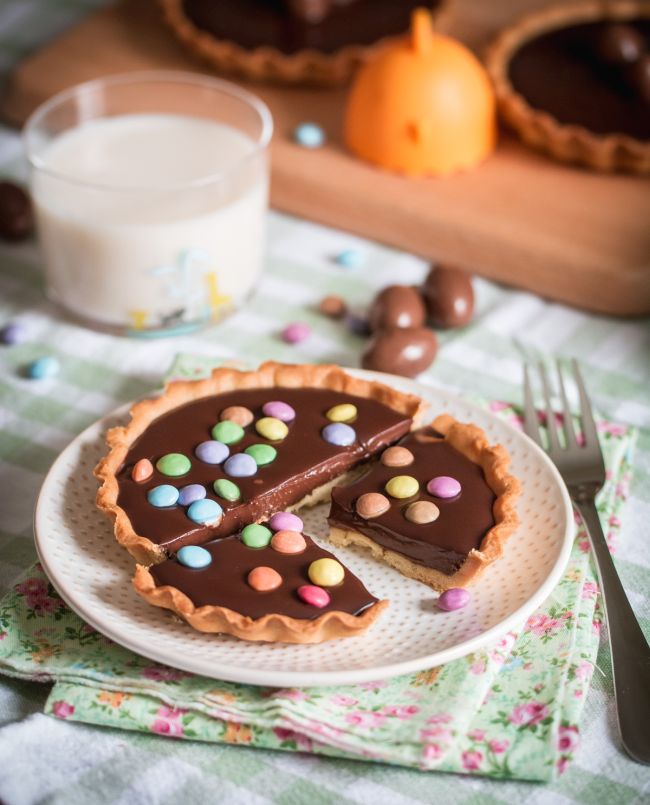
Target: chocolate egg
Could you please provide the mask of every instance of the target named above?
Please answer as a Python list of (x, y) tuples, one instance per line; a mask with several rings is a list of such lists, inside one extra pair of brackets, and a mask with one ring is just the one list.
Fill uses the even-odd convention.
[(418, 290), (410, 286), (402, 285), (391, 285), (379, 292), (371, 304), (368, 315), (370, 328), (374, 332), (381, 329), (404, 328), (420, 327), (424, 324), (426, 316), (426, 309), (421, 295)]
[(444, 329), (462, 326), (469, 322), (472, 316), (474, 307), (474, 296), (472, 283), (470, 275), (463, 270), (451, 265), (439, 264), (432, 267), (425, 281), (422, 291), (427, 307), (430, 323), (435, 327)]
[(626, 77), (638, 97), (647, 104), (650, 104), (650, 54), (644, 54), (635, 62), (626, 69)]
[(413, 327), (379, 331), (371, 341), (362, 356), (362, 366), (367, 369), (391, 373), (408, 377), (414, 377), (432, 364), (437, 351), (437, 338), (433, 331), (424, 327)]
[(595, 45), (596, 54), (600, 60), (607, 64), (616, 65), (629, 64), (639, 59), (644, 50), (644, 39), (640, 32), (630, 25), (619, 23), (607, 25), (599, 31)]

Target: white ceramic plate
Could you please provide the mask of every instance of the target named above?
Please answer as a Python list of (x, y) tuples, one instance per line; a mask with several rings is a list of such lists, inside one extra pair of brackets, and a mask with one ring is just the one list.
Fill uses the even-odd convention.
[[(97, 484), (91, 471), (105, 451), (103, 437), (107, 427), (126, 419), (126, 407), (90, 426), (61, 453), (45, 479), (35, 511), (36, 545), (45, 571), (67, 604), (98, 631), (137, 653), (176, 668), (219, 679), (270, 686), (336, 685), (368, 681), (436, 666), (473, 652), (522, 622), (546, 598), (560, 578), (568, 560), (573, 534), (572, 508), (562, 480), (547, 456), (529, 439), (476, 405), (416, 382), (368, 372), (357, 373), (422, 396), (431, 406), (431, 416), (446, 411), (461, 421), (471, 421), (483, 428), (492, 440), (505, 445), (511, 453), (513, 473), (522, 481), (523, 492), (518, 505), (521, 526), (508, 542), (503, 558), (489, 568), (471, 589), (471, 601), (464, 609), (451, 613), (440, 612), (435, 605), (436, 594), (422, 584), (406, 578), (357, 549), (336, 549), (345, 563), (377, 597), (390, 599), (391, 605), (369, 631), (362, 636), (312, 645), (247, 643), (227, 636), (205, 635), (174, 619), (168, 611), (152, 607), (136, 595), (130, 584), (134, 561), (113, 539), (111, 523), (93, 506)], [(325, 545), (327, 505), (303, 513), (307, 531)]]

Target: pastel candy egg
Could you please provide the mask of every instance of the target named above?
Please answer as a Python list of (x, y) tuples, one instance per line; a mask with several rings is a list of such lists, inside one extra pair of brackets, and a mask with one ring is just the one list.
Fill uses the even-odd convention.
[(380, 516), (390, 508), (390, 501), (383, 495), (379, 493), (371, 493), (362, 494), (357, 500), (355, 506), (356, 511), (363, 519), (369, 519)]
[(278, 572), (272, 568), (264, 566), (258, 566), (249, 572), (247, 579), (250, 587), (257, 591), (262, 592), (271, 591), (279, 587), (282, 582), (282, 578)]
[(295, 554), (300, 553), (305, 550), (307, 544), (305, 539), (300, 532), (286, 530), (282, 530), (275, 533), (271, 540), (271, 547), (280, 553), (287, 554)]
[(270, 417), (266, 416), (259, 419), (255, 425), (256, 430), (259, 435), (271, 441), (279, 441), (284, 439), (288, 434), (288, 427), (283, 421), (275, 417)]
[(440, 510), (435, 504), (429, 501), (416, 501), (408, 506), (404, 514), (405, 518), (410, 522), (417, 524), (427, 524), (435, 521), (440, 516)]
[(269, 401), (263, 405), (262, 410), (265, 416), (272, 417), (280, 420), (283, 422), (289, 422), (295, 419), (296, 413), (293, 407), (282, 401)]
[(257, 471), (257, 464), (254, 458), (246, 453), (238, 453), (228, 458), (224, 465), (224, 471), (228, 476), (241, 478), (254, 476)]
[(329, 587), (338, 585), (343, 581), (345, 573), (343, 566), (337, 560), (330, 558), (322, 558), (312, 562), (309, 566), (308, 571), (308, 575), (311, 582), (315, 585)]
[(294, 322), (287, 325), (281, 332), (282, 339), (287, 343), (292, 344), (297, 344), (307, 339), (311, 333), (311, 329), (309, 325), (303, 322)]
[(37, 359), (28, 365), (26, 372), (27, 376), (31, 379), (45, 379), (54, 377), (60, 372), (60, 365), (58, 359), (52, 356), (46, 356)]
[(211, 434), (214, 439), (223, 443), (229, 445), (239, 442), (244, 437), (244, 431), (242, 426), (230, 420), (222, 420), (212, 428)]
[(212, 557), (209, 551), (199, 546), (191, 546), (183, 546), (177, 553), (176, 557), (179, 563), (186, 567), (194, 569), (201, 569), (209, 566), (212, 562)]
[(221, 411), (220, 416), (220, 420), (224, 421), (225, 420), (231, 421), (244, 428), (253, 422), (254, 417), (253, 413), (247, 408), (243, 406), (229, 406)]
[(455, 478), (448, 476), (437, 476), (430, 480), (427, 485), (427, 491), (434, 496), (443, 499), (449, 499), (457, 496), (461, 491), (461, 484)]
[(252, 457), (258, 467), (266, 466), (274, 461), (277, 456), (277, 450), (271, 445), (259, 443), (259, 444), (250, 445), (244, 452)]
[(233, 482), (227, 479), (222, 478), (215, 481), (213, 485), (213, 489), (217, 495), (227, 501), (232, 502), (239, 500), (241, 496), (240, 488)]
[(314, 122), (305, 122), (300, 124), (295, 128), (293, 133), (294, 141), (302, 147), (311, 149), (320, 147), (325, 143), (325, 134), (322, 128)]
[(326, 416), (331, 422), (347, 423), (356, 419), (358, 411), (356, 406), (350, 403), (345, 403), (343, 404), (335, 405), (327, 411)]
[(329, 605), (331, 599), (326, 590), (314, 585), (302, 585), (297, 589), (297, 593), (300, 599), (307, 604), (319, 608), (323, 608)]
[(356, 432), (352, 427), (346, 424), (337, 422), (333, 422), (323, 428), (321, 434), (324, 440), (330, 444), (343, 447), (352, 445), (356, 440)]
[(187, 511), (187, 516), (195, 523), (201, 525), (217, 525), (221, 520), (223, 515), (223, 511), (221, 507), (216, 501), (207, 498), (205, 499), (196, 501), (191, 504)]
[(177, 477), (186, 474), (191, 468), (191, 462), (185, 455), (178, 453), (169, 453), (160, 458), (156, 463), (156, 467), (159, 472), (168, 476)]
[(268, 546), (271, 540), (272, 534), (271, 530), (265, 526), (260, 524), (249, 524), (242, 530), (241, 535), (242, 542), (248, 547), (253, 548), (263, 548)]
[(419, 490), (419, 483), (414, 477), (406, 475), (399, 475), (392, 478), (386, 483), (385, 488), (386, 492), (392, 497), (398, 499), (404, 499), (409, 498), (417, 494)]
[(269, 519), (269, 527), (274, 531), (288, 530), (293, 531), (302, 532), (304, 528), (303, 520), (295, 514), (288, 512), (277, 512)]
[(154, 471), (153, 465), (149, 459), (143, 458), (138, 461), (133, 467), (131, 474), (132, 480), (139, 483), (145, 481), (150, 478)]
[(206, 490), (204, 486), (200, 484), (189, 484), (180, 489), (178, 503), (183, 506), (188, 506), (198, 500), (201, 500), (206, 497)]
[(177, 488), (168, 484), (163, 484), (153, 488), (148, 491), (147, 496), (148, 502), (152, 505), (158, 508), (162, 508), (174, 506), (177, 502), (179, 497), (179, 492)]
[(452, 611), (465, 607), (470, 600), (471, 594), (465, 588), (451, 588), (441, 594), (437, 601), (438, 608), (447, 611)]
[(384, 466), (393, 467), (397, 467), (408, 466), (414, 461), (414, 457), (410, 450), (406, 448), (398, 446), (393, 446), (385, 449), (381, 456), (381, 462)]
[(228, 446), (221, 441), (213, 440), (208, 440), (199, 444), (194, 451), (197, 458), (205, 463), (213, 465), (220, 464), (228, 458), (230, 452)]

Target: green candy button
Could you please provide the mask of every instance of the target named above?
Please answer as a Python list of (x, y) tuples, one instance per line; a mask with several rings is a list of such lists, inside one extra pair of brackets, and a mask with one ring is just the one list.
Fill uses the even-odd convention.
[(273, 462), (277, 455), (277, 451), (273, 446), (259, 443), (250, 446), (243, 451), (252, 457), (255, 461), (258, 467), (261, 467), (269, 464)]
[(240, 488), (233, 482), (227, 479), (217, 479), (213, 485), (213, 489), (218, 496), (226, 500), (231, 502), (239, 500), (241, 496)]
[(241, 533), (242, 540), (245, 545), (252, 548), (260, 548), (267, 547), (271, 541), (272, 533), (270, 529), (260, 524), (250, 524), (245, 527)]
[(213, 427), (211, 432), (213, 439), (221, 442), (227, 445), (230, 445), (240, 441), (244, 435), (244, 430), (241, 426), (230, 420), (222, 420)]
[(179, 453), (169, 453), (160, 458), (156, 463), (157, 470), (164, 475), (174, 477), (181, 476), (189, 472), (191, 468), (191, 463), (188, 457)]

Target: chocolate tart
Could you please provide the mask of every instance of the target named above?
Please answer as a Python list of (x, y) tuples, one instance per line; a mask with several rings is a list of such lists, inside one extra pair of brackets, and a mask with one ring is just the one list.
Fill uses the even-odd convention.
[[(184, 46), (220, 71), (232, 72), (252, 79), (292, 84), (335, 85), (346, 82), (358, 66), (386, 40), (402, 35), (408, 30), (411, 12), (422, 4), (422, 0), (337, 0), (331, 3), (272, 0), (159, 0), (163, 9), (165, 21)], [(443, 5), (443, 0), (428, 3), (437, 13)], [(309, 7), (322, 6), (313, 15)]]
[[(501, 556), (504, 543), (516, 530), (518, 522), (515, 506), (520, 487), (519, 481), (507, 472), (510, 460), (506, 449), (500, 445), (490, 446), (483, 431), (474, 425), (459, 423), (447, 414), (436, 417), (431, 426), (409, 434), (398, 444), (411, 452), (412, 461), (402, 466), (385, 466), (385, 456), (374, 464), (363, 477), (350, 485), (333, 489), (330, 516), (330, 541), (336, 546), (359, 545), (370, 550), (373, 555), (406, 575), (441, 591), (470, 584), (489, 565)], [(357, 502), (365, 493), (377, 493), (389, 500), (385, 487), (388, 481), (398, 475), (407, 475), (419, 482), (417, 493), (406, 499), (390, 499), (390, 508), (376, 516), (366, 517), (359, 514)], [(429, 480), (439, 476), (451, 477), (460, 483), (460, 493), (452, 498), (442, 498), (427, 491)], [(424, 523), (410, 522), (406, 511), (417, 501), (439, 508), (437, 519)]]
[[(116, 539), (141, 563), (159, 562), (185, 545), (198, 545), (236, 533), (245, 525), (265, 519), (271, 512), (314, 504), (328, 499), (332, 485), (354, 471), (360, 464), (405, 435), (413, 426), (423, 406), (420, 399), (381, 384), (352, 377), (336, 366), (290, 365), (268, 362), (255, 371), (245, 372), (230, 368), (215, 369), (208, 380), (171, 382), (160, 397), (139, 402), (132, 407), (129, 425), (111, 429), (106, 436), (110, 451), (94, 470), (101, 483), (96, 505), (114, 521)], [(194, 455), (198, 445), (213, 438), (212, 428), (219, 423), (222, 411), (233, 406), (246, 407), (251, 419), (236, 442), (229, 445), (230, 456), (242, 454), (254, 445), (275, 453), (275, 457), (246, 477), (226, 473), (227, 463), (207, 463)], [(191, 520), (188, 507), (176, 503), (153, 505), (148, 497), (162, 486), (176, 493), (189, 484), (202, 487), (201, 492), (213, 508), (221, 509), (219, 516), (202, 524)], [(286, 434), (275, 442), (256, 431), (265, 404), (279, 399), (293, 408), (297, 416), (286, 424)], [(331, 423), (326, 415), (332, 407), (347, 403), (356, 406), (356, 419), (346, 427), (352, 428), (354, 440), (345, 446), (326, 441), (322, 430)], [(180, 453), (186, 470), (171, 477), (157, 466), (162, 457)], [(213, 484), (220, 480), (234, 482), (240, 497), (232, 501), (216, 494)], [(139, 462), (149, 465), (151, 472), (144, 480), (133, 480), (134, 469)]]
[(632, 81), (632, 64), (611, 64), (599, 54), (599, 43), (614, 24), (631, 26), (647, 61), (650, 50), (650, 3), (631, 0), (609, 3), (586, 0), (552, 7), (530, 15), (503, 31), (488, 51), (485, 63), (494, 82), (501, 116), (526, 143), (549, 154), (557, 160), (580, 164), (602, 171), (620, 171), (644, 174), (650, 172), (650, 103)]
[[(198, 631), (227, 634), (251, 641), (302, 643), (316, 643), (331, 639), (356, 635), (366, 630), (388, 605), (388, 601), (376, 599), (347, 568), (342, 583), (326, 589), (330, 599), (326, 606), (319, 608), (306, 603), (296, 594), (299, 587), (312, 584), (308, 575), (308, 567), (315, 560), (334, 557), (305, 535), (306, 549), (298, 554), (282, 554), (270, 547), (251, 548), (242, 543), (239, 534), (203, 545), (213, 558), (211, 564), (204, 569), (192, 569), (184, 566), (174, 557), (150, 568), (138, 564), (133, 584), (138, 594), (153, 605), (173, 611)], [(283, 580), (280, 586), (270, 591), (259, 592), (251, 588), (247, 580), (249, 573), (258, 566), (269, 567), (278, 572)]]

